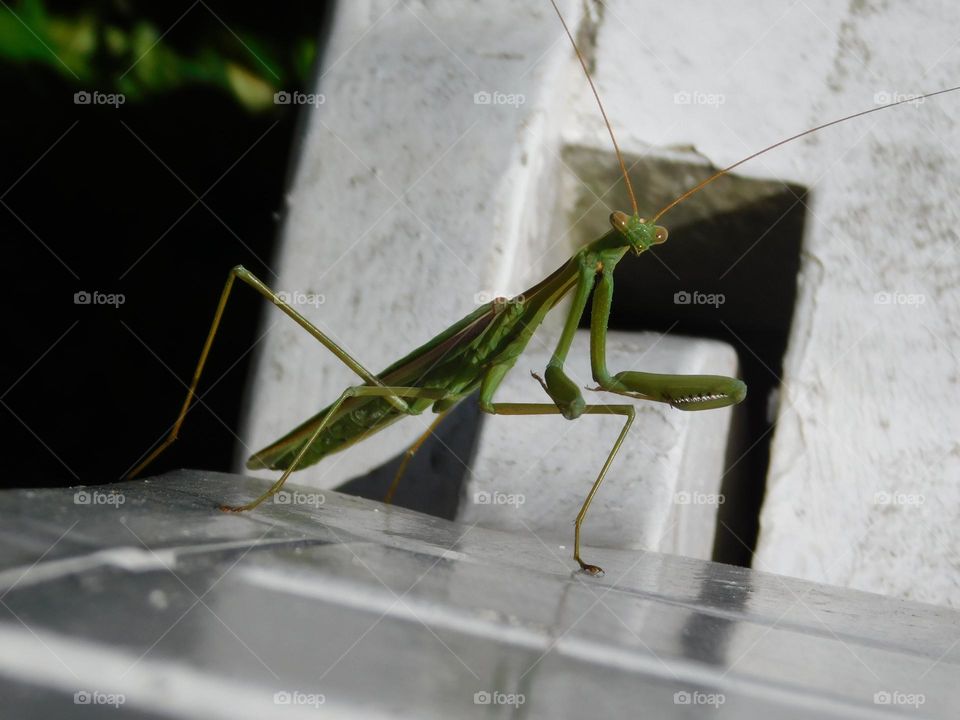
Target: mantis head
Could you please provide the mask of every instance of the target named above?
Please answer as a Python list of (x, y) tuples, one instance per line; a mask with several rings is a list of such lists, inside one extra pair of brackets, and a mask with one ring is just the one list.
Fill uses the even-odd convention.
[(613, 211), (610, 216), (610, 222), (613, 228), (618, 231), (627, 239), (632, 250), (638, 255), (653, 245), (665, 242), (668, 237), (668, 231), (664, 226), (655, 225), (653, 221), (649, 221), (635, 214), (631, 216), (619, 211)]

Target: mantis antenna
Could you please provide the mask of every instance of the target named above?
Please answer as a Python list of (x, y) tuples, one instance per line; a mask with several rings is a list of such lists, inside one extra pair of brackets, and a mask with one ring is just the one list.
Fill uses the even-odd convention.
[[(673, 200), (656, 213), (651, 222), (655, 222), (669, 211), (720, 177), (743, 164), (776, 148), (823, 129), (859, 117), (910, 102), (914, 102), (958, 90), (960, 85), (914, 97), (909, 97), (855, 113), (830, 121), (783, 139), (749, 155), (734, 163), (717, 171)], [(555, 0), (550, 1), (572, 45), (597, 102), (613, 144), (615, 151), (626, 185), (633, 209), (634, 215), (639, 216), (638, 205), (625, 163), (607, 115), (583, 56), (576, 43), (557, 5)]]
[(657, 212), (652, 221), (656, 222), (660, 217), (723, 175), (737, 167), (769, 151), (805, 136), (828, 127), (865, 115), (894, 107), (904, 103), (917, 101), (958, 90), (960, 86), (950, 88), (900, 100), (851, 114), (814, 127), (779, 141), (752, 154), (716, 172), (676, 198), (663, 208)]
[(565, 32), (573, 47), (595, 97), (612, 141), (619, 164), (624, 178), (635, 216), (639, 215), (638, 203), (635, 197), (626, 166), (615, 137), (613, 130), (585, 61), (557, 5), (555, 0), (550, 0), (553, 7), (561, 22)]

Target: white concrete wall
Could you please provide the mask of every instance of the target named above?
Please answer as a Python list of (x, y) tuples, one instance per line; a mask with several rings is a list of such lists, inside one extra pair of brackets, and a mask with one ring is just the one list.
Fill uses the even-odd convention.
[[(797, 181), (812, 189), (797, 305), (783, 379), (784, 385), (755, 567), (818, 581), (960, 607), (960, 407), (957, 403), (957, 359), (960, 305), (957, 241), (960, 130), (955, 120), (960, 110), (960, 93), (858, 119), (773, 152), (743, 167), (743, 174)], [(596, 77), (624, 146), (693, 145), (714, 163), (724, 166), (769, 143), (841, 115), (874, 106), (876, 98), (935, 90), (955, 85), (960, 77), (960, 6), (950, 2), (845, 4), (825, 2), (610, 3), (600, 30)], [(581, 93), (582, 118), (573, 132), (605, 142), (586, 93)], [(675, 103), (677, 92), (723, 96), (720, 106)]]
[[(562, 143), (610, 148), (595, 106), (546, 0), (528, 0), (492, 13), (489, 4), (410, 2), (341, 3), (320, 89), (328, 102), (309, 115), (307, 139), (290, 197), (285, 233), (286, 251), (271, 282), (286, 291), (324, 293), (326, 303), (307, 314), (375, 371), (474, 308), (474, 293), (519, 292), (573, 249), (564, 245), (566, 218), (552, 219)], [(958, 175), (957, 94), (852, 121), (770, 153), (742, 168), (745, 175), (799, 182), (811, 188), (808, 228), (756, 567), (824, 582), (947, 604), (960, 605), (960, 483), (955, 382), (958, 320), (956, 237)], [(887, 5), (775, 0), (764, 3), (608, 3), (596, 19), (596, 79), (621, 143), (628, 152), (667, 153), (667, 148), (689, 146), (721, 166), (783, 137), (846, 113), (872, 107), (877, 97), (945, 88), (960, 78), (959, 9), (949, 1)], [(254, 450), (328, 402), (353, 378), (283, 319), (267, 339), (247, 435)], [(430, 418), (423, 418), (301, 474), (329, 487), (399, 452)], [(473, 93), (485, 90), (526, 95), (521, 106), (474, 106)], [(898, 302), (922, 295), (923, 304), (878, 304), (877, 293), (894, 293)], [(579, 2), (562, 3), (569, 22), (578, 24)]]

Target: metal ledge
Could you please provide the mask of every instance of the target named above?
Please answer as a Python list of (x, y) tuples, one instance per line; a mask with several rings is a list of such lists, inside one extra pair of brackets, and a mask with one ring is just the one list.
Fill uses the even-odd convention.
[(209, 472), (180, 471), (159, 478), (96, 488), (8, 491), (0, 494), (0, 684), (6, 717), (172, 717), (176, 718), (351, 717), (684, 717), (777, 718), (955, 717), (960, 673), (960, 615), (953, 611), (719, 564), (654, 553), (595, 549), (584, 555), (607, 570), (601, 579), (574, 572), (569, 550), (535, 538), (458, 524), (334, 492), (292, 486), (286, 499), (242, 515), (223, 514), (216, 505), (248, 499), (265, 486), (262, 480)]

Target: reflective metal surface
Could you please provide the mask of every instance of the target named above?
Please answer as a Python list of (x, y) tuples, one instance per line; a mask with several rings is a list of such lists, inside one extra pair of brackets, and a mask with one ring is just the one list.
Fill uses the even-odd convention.
[(586, 549), (585, 558), (607, 570), (601, 579), (574, 572), (569, 549), (542, 542), (531, 534), (514, 535), (449, 522), (335, 493), (296, 487), (280, 502), (240, 515), (221, 513), (218, 503), (251, 499), (264, 482), (238, 476), (183, 470), (160, 478), (83, 490), (19, 490), (0, 493), (0, 716), (5, 717), (411, 717), (540, 717), (763, 718), (957, 717), (960, 694), (960, 615), (950, 610), (808, 583), (745, 569), (653, 553)]

